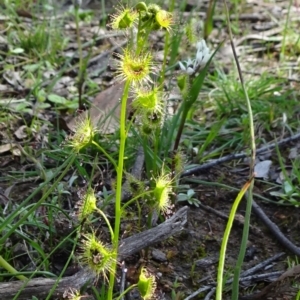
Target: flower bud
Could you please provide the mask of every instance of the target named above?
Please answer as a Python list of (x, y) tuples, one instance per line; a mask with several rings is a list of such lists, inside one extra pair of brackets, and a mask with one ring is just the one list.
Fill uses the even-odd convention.
[(138, 14), (136, 11), (129, 9), (119, 9), (117, 14), (113, 15), (112, 14), (112, 19), (111, 26), (112, 28), (118, 30), (116, 29), (123, 30), (132, 27), (138, 16)]
[(142, 268), (141, 271), (139, 278), (139, 280), (137, 286), (142, 298), (145, 300), (148, 300), (153, 299), (156, 287), (155, 277), (148, 272), (145, 268)]
[(146, 13), (148, 9), (146, 4), (144, 3), (146, 2), (140, 2), (136, 4), (135, 9), (140, 12), (141, 11), (145, 11)]

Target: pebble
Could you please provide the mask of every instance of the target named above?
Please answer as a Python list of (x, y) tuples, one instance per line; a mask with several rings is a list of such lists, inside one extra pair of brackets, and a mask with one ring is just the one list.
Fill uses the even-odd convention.
[(152, 256), (154, 260), (158, 261), (163, 262), (167, 261), (167, 257), (166, 257), (165, 253), (164, 253), (161, 251), (157, 249), (154, 249), (152, 252)]

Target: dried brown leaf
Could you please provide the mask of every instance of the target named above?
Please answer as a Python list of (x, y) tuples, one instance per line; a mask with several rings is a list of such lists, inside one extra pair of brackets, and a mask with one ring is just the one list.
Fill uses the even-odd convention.
[(7, 152), (13, 149), (16, 145), (16, 144), (11, 143), (9, 144), (0, 145), (0, 154)]
[[(120, 108), (120, 100), (123, 93), (124, 83), (119, 83), (113, 85), (107, 89), (99, 93), (94, 100), (91, 108), (90, 109), (75, 117), (67, 124), (70, 130), (74, 131), (78, 123), (85, 117), (89, 114), (92, 123), (97, 129), (101, 134), (110, 134), (114, 132), (118, 129), (119, 125)], [(131, 101), (131, 98), (128, 98), (127, 113), (128, 114)]]
[(19, 127), (14, 133), (15, 136), (20, 140), (27, 138), (27, 136), (28, 136), (26, 132), (27, 126), (25, 125), (23, 125)]

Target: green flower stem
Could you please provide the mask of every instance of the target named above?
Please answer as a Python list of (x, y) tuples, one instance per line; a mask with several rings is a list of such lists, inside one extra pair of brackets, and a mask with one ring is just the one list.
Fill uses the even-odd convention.
[(140, 16), (139, 20), (137, 38), (137, 42), (136, 55), (140, 55), (140, 54), (145, 47), (146, 49), (149, 33), (150, 35), (151, 29), (150, 24), (148, 21), (149, 25), (147, 25), (147, 22), (143, 24), (142, 18)]
[(130, 82), (128, 79), (125, 84), (123, 95), (121, 101), (121, 105), (120, 128), (120, 142), (119, 155), (118, 166), (116, 170), (117, 172), (116, 194), (115, 209), (115, 218), (114, 237), (112, 241), (115, 257), (114, 261), (112, 265), (112, 272), (110, 272), (109, 286), (108, 293), (108, 300), (113, 300), (113, 290), (116, 270), (117, 264), (118, 248), (120, 227), (121, 217), (122, 212), (121, 208), (122, 186), (123, 173), (125, 148), (125, 144), (127, 136), (126, 127), (126, 111), (128, 95), (129, 94)]
[(159, 157), (159, 143), (160, 127), (158, 130), (158, 127), (155, 131), (155, 136), (154, 143), (153, 148), (154, 146), (153, 157), (153, 166), (152, 168), (155, 175), (157, 172)]
[[(11, 266), (0, 254), (0, 266), (5, 269), (12, 275), (16, 274), (17, 273), (19, 272)], [(16, 275), (16, 277), (20, 280), (27, 280), (27, 278), (23, 275)]]
[[(165, 79), (166, 69), (167, 59), (169, 51), (170, 44), (169, 42), (170, 38), (170, 34), (168, 30), (165, 33), (164, 50), (164, 56), (163, 60), (162, 69), (160, 75), (159, 85), (163, 85)], [(174, 0), (170, 0), (169, 3), (169, 11), (172, 12), (174, 11), (175, 3), (175, 1)]]
[(239, 299), (239, 283), (240, 275), (245, 255), (247, 247), (248, 240), (249, 234), (250, 220), (252, 207), (253, 193), (254, 180), (252, 180), (249, 189), (247, 197), (246, 211), (244, 220), (244, 224), (242, 238), (241, 245), (236, 265), (234, 270), (234, 274), (232, 290), (232, 299)]
[(76, 30), (77, 44), (79, 49), (79, 55), (80, 59), (79, 64), (80, 67), (79, 68), (80, 72), (82, 69), (82, 46), (80, 38), (79, 23), (80, 20), (79, 15), (79, 7), (75, 7), (75, 22)]
[(137, 284), (133, 284), (129, 286), (121, 295), (116, 298), (116, 300), (118, 300), (123, 299), (126, 294), (131, 290), (136, 287), (137, 287)]
[(172, 12), (174, 11), (175, 5), (175, 0), (170, 0), (169, 3), (169, 11)]
[[(54, 274), (50, 272), (44, 271), (39, 271), (35, 270), (34, 273), (36, 275), (40, 277), (45, 276), (43, 277), (52, 278), (50, 277), (54, 278), (58, 277)], [(32, 277), (33, 272), (31, 271), (27, 271), (19, 272), (17, 271), (14, 275), (30, 275)], [(3, 273), (5, 272), (1, 273), (1, 277), (11, 277), (12, 275), (9, 271), (9, 273)], [(27, 279), (26, 276), (25, 278)]]
[(185, 106), (183, 111), (179, 127), (177, 133), (173, 149), (173, 153), (174, 155), (177, 151), (179, 146), (180, 140), (184, 127), (185, 123), (188, 113), (189, 109)]
[(237, 196), (234, 202), (231, 210), (230, 213), (226, 227), (222, 241), (219, 259), (219, 261), (217, 279), (216, 300), (222, 300), (223, 279), (224, 267), (225, 263), (226, 251), (230, 233), (233, 223), (236, 212), (240, 202), (242, 199), (245, 193), (253, 181), (253, 178), (245, 184)]
[(250, 168), (249, 181), (251, 180), (247, 199), (247, 203), (245, 217), (242, 240), (238, 258), (235, 268), (232, 289), (232, 300), (237, 300), (239, 297), (239, 284), (240, 274), (242, 266), (246, 251), (246, 247), (248, 240), (251, 213), (253, 197), (254, 177), (254, 173), (256, 150), (254, 124), (253, 111), (252, 113), (251, 103), (247, 92), (242, 74), (242, 71), (238, 59), (233, 41), (233, 36), (231, 30), (229, 12), (226, 0), (223, 0), (224, 4), (226, 17), (230, 39), (232, 49), (238, 72), (239, 77), (246, 102), (249, 120), (250, 142), (251, 155), (250, 158)]
[(169, 31), (166, 31), (165, 35), (164, 48), (164, 55), (162, 67), (160, 74), (160, 78), (159, 83), (160, 86), (164, 86), (163, 85), (165, 78), (166, 70), (167, 58), (169, 51), (169, 42), (170, 36)]
[[(181, 137), (188, 114), (191, 107), (194, 102), (189, 99), (190, 96), (188, 95), (184, 100), (182, 106), (183, 104), (183, 109), (179, 126), (176, 137), (173, 149), (173, 154), (175, 154), (177, 152), (179, 145)], [(192, 80), (190, 76), (190, 83), (191, 85)]]
[(92, 143), (94, 145), (107, 157), (114, 167), (116, 169), (117, 169), (117, 165), (114, 159), (106, 152), (104, 148), (101, 147), (98, 143), (93, 140)]
[(141, 34), (142, 36), (142, 29), (141, 31), (142, 24), (141, 15), (140, 13), (139, 19), (138, 30), (137, 35), (136, 50), (136, 54), (139, 54), (142, 48), (144, 43)]
[(145, 192), (141, 194), (140, 194), (137, 196), (131, 199), (125, 203), (122, 207), (122, 211), (125, 210), (127, 206), (128, 206), (132, 203), (140, 198), (144, 197), (143, 196), (151, 194), (153, 191), (150, 190)]
[(251, 212), (252, 208), (253, 197), (254, 177), (254, 170), (256, 151), (254, 124), (253, 111), (252, 113), (251, 103), (249, 98), (243, 81), (241, 76), (241, 72), (239, 72), (243, 90), (245, 95), (247, 106), (248, 113), (249, 117), (249, 127), (251, 139), (250, 141), (251, 155), (250, 168), (250, 172), (249, 176), (252, 180), (249, 189), (247, 197), (247, 202), (245, 216), (243, 232), (240, 251), (237, 262), (235, 267), (233, 284), (232, 293), (232, 299), (238, 300), (239, 296), (239, 282), (241, 270), (245, 255), (247, 246), (249, 233)]
[(79, 52), (79, 68), (78, 83), (79, 101), (78, 105), (79, 109), (82, 109), (83, 105), (82, 100), (82, 89), (84, 78), (84, 73), (85, 71), (83, 65), (83, 61), (82, 44), (80, 39), (79, 20), (80, 22), (79, 13), (79, 8), (77, 5), (75, 8), (75, 22), (76, 28), (77, 44)]
[(167, 139), (166, 143), (167, 147), (164, 148), (165, 151), (164, 156), (167, 157), (169, 149), (171, 149), (173, 141), (174, 134), (178, 126), (177, 125), (179, 121), (181, 115), (184, 107), (183, 108), (184, 103), (181, 103), (183, 104), (179, 106), (178, 110), (174, 116), (173, 115), (172, 122), (172, 127), (171, 125), (169, 129), (168, 127), (167, 135)]
[(97, 212), (102, 216), (106, 223), (109, 229), (111, 236), (111, 240), (115, 239), (114, 238), (114, 232), (108, 219), (104, 213), (102, 212), (103, 211), (97, 208)]
[[(287, 33), (288, 31), (290, 19), (291, 8), (293, 4), (293, 1), (291, 0), (289, 0), (288, 10), (284, 27), (284, 31), (283, 32)], [(286, 40), (288, 36), (288, 34), (283, 34), (283, 38), (282, 43), (280, 54), (280, 61), (284, 62), (283, 61), (285, 60), (285, 56), (284, 55), (287, 44), (286, 46)], [(298, 44), (298, 41), (297, 42)]]

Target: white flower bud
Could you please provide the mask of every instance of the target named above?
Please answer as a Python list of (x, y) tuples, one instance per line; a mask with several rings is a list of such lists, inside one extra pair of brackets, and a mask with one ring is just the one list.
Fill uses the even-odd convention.
[(192, 75), (195, 71), (195, 67), (194, 69), (195, 63), (195, 61), (190, 59), (189, 57), (188, 60), (183, 63), (179, 61), (179, 65), (182, 71), (189, 75)]
[(202, 41), (197, 42), (196, 46), (197, 50), (196, 54), (195, 59), (191, 60), (193, 59), (188, 58), (188, 60), (184, 62), (179, 62), (179, 65), (180, 69), (188, 75), (192, 75), (198, 70), (203, 68), (211, 57), (209, 49), (206, 44), (205, 40), (200, 40)]
[(203, 40), (201, 40), (201, 41), (197, 43), (197, 50), (195, 62), (196, 63), (196, 67), (200, 67), (201, 68), (205, 66), (208, 61), (210, 57), (209, 49), (207, 46), (205, 41)]

